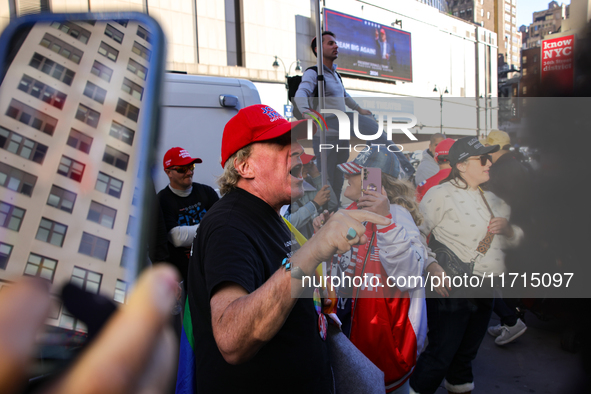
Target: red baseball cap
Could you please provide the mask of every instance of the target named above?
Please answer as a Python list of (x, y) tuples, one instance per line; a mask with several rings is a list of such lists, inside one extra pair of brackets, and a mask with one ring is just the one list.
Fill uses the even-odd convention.
[(164, 170), (172, 166), (182, 166), (194, 163), (202, 163), (202, 160), (199, 158), (192, 158), (188, 152), (184, 149), (179, 147), (174, 147), (169, 149), (164, 156), (163, 163)]
[(289, 122), (271, 107), (267, 105), (258, 104), (243, 108), (231, 119), (229, 120), (224, 129), (222, 140), (221, 155), (221, 164), (223, 168), (228, 159), (235, 153), (246, 146), (254, 142), (260, 142), (276, 138), (292, 131), (297, 134), (293, 136), (296, 140), (305, 138), (307, 129), (305, 120)]
[(309, 163), (309, 162), (315, 158), (315, 157), (316, 156), (305, 153), (302, 153), (300, 156), (301, 161), (303, 165), (305, 165)]
[(451, 147), (454, 143), (456, 141), (450, 138), (447, 138), (442, 141), (436, 146), (435, 151), (434, 157), (436, 160), (439, 155), (448, 155)]

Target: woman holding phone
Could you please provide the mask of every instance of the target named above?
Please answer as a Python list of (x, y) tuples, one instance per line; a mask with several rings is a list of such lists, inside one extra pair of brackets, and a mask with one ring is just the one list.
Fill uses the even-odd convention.
[(429, 246), (436, 253), (438, 261), (427, 266), (426, 270), (432, 278), (436, 276), (440, 285), (435, 288), (435, 294), (427, 294), (428, 346), (420, 357), (410, 383), (415, 393), (425, 394), (434, 393), (445, 378), (445, 388), (451, 393), (469, 393), (475, 388), (471, 365), (487, 329), (493, 305), (491, 283), (484, 282), (490, 292), (476, 294), (469, 288), (452, 288), (444, 277), (457, 275), (461, 269), (469, 276), (474, 275), (487, 278), (499, 275), (505, 270), (503, 249), (518, 244), (524, 234), (520, 228), (509, 224), (510, 207), (502, 200), (490, 192), (484, 192), (479, 186), (489, 180), (489, 169), (492, 163), (490, 154), (498, 150), (498, 145), (484, 147), (475, 136), (458, 139), (450, 148), (448, 157), (452, 169), (448, 177), (427, 192), (420, 203), (420, 208), (424, 221), (419, 228), (425, 237), (430, 236)]
[[(424, 292), (420, 279), (427, 257), (427, 250), (423, 243), (417, 225), (422, 221), (415, 198), (414, 188), (408, 182), (399, 180), (399, 164), (395, 155), (382, 147), (373, 146), (370, 150), (362, 152), (351, 162), (344, 163), (338, 166), (349, 183), (343, 195), (354, 202), (346, 209), (364, 209), (391, 218), (393, 222), (388, 226), (376, 226), (370, 223), (366, 225), (366, 235), (369, 241), (363, 245), (356, 245), (347, 253), (333, 257), (329, 275), (352, 278), (353, 285), (340, 287), (336, 293), (339, 297), (337, 314), (342, 322), (342, 330), (362, 353), (384, 372), (387, 393), (409, 393), (408, 379), (414, 368), (418, 356), (422, 350), (426, 334), (426, 318)], [(367, 185), (375, 184), (378, 191), (362, 190), (362, 169), (369, 171)], [(323, 217), (319, 216), (313, 221), (316, 228), (321, 228)]]

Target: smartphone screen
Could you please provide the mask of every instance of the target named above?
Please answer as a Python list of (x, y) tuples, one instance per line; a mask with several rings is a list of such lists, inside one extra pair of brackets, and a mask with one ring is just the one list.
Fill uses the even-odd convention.
[(379, 193), (381, 193), (382, 188), (381, 183), (381, 169), (377, 168), (363, 167), (361, 175), (362, 175), (362, 194), (368, 191), (373, 191)]
[(37, 276), (51, 283), (52, 309), (47, 322), (48, 331), (69, 338), (83, 338), (87, 328), (64, 307), (59, 297), (62, 286), (69, 281), (90, 293), (101, 294), (118, 303), (124, 303), (129, 289), (141, 268), (145, 265), (149, 224), (151, 198), (155, 193), (150, 181), (157, 128), (158, 101), (164, 61), (163, 37), (159, 26), (148, 16), (135, 13), (119, 13), (116, 20), (107, 14), (52, 14), (28, 16), (11, 23), (4, 32), (0, 41), (2, 64), (0, 92), (0, 289), (23, 276)]

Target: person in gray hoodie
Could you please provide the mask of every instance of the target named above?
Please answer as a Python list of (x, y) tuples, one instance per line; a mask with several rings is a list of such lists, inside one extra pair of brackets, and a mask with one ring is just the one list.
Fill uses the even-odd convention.
[(414, 180), (415, 186), (426, 180), (439, 172), (439, 166), (434, 158), (435, 149), (438, 144), (446, 138), (442, 133), (436, 133), (431, 136), (429, 148), (424, 151), (422, 157), (421, 161), (416, 171)]

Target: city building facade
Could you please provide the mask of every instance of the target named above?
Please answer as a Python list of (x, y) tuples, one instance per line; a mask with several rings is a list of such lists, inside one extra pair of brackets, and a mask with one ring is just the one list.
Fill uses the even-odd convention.
[[(64, 282), (71, 282), (92, 293), (104, 293), (116, 302), (125, 303), (128, 284), (126, 264), (132, 247), (138, 213), (134, 200), (135, 184), (138, 174), (136, 130), (140, 130), (139, 117), (151, 52), (150, 33), (135, 22), (119, 20), (108, 23), (97, 21), (67, 21), (37, 24), (28, 32), (3, 79), (0, 100), (0, 285), (8, 284), (21, 275), (42, 277), (53, 284), (52, 293), (57, 295)], [(85, 330), (84, 326), (64, 309), (56, 297), (49, 320), (50, 324), (68, 329)]]

